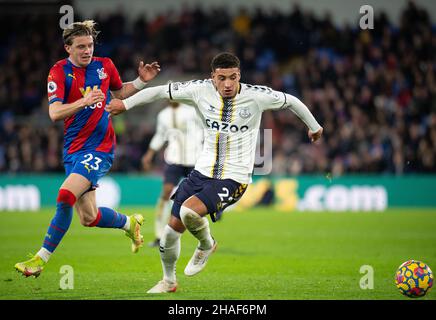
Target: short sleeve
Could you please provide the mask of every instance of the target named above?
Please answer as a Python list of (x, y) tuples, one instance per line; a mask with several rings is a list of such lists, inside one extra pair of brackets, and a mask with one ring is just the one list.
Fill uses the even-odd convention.
[(113, 62), (110, 58), (107, 58), (107, 71), (110, 76), (110, 84), (109, 86), (110, 90), (115, 91), (120, 90), (123, 86), (123, 84), (121, 78), (117, 69)]
[(252, 91), (255, 96), (255, 98), (261, 111), (271, 110), (275, 110), (285, 108), (287, 102), (285, 93), (278, 91), (276, 91), (268, 87), (264, 86), (251, 86), (247, 89)]
[(55, 64), (50, 70), (47, 80), (47, 86), (48, 100), (49, 104), (59, 101), (64, 102), (65, 90), (65, 75), (63, 70), (61, 66)]
[(205, 82), (204, 80), (191, 80), (193, 81), (179, 82), (174, 82), (169, 84), (168, 93), (169, 91), (169, 98), (172, 100), (190, 105), (196, 106), (197, 96), (198, 98), (198, 93), (201, 89), (202, 86), (204, 86)]

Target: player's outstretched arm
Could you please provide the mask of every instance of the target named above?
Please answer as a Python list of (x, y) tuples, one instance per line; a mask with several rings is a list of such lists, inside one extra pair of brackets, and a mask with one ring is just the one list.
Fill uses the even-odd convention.
[(61, 103), (63, 102), (57, 101), (49, 105), (49, 115), (52, 121), (57, 121), (62, 120), (68, 117), (73, 115), (88, 106), (91, 106), (97, 103), (101, 102), (105, 100), (105, 94), (99, 89), (93, 89), (86, 94), (83, 98), (79, 99), (72, 103), (66, 104)]
[(169, 98), (168, 85), (162, 85), (145, 89), (124, 100), (116, 99), (111, 100), (110, 104), (106, 105), (105, 110), (112, 115), (117, 115), (126, 111), (138, 105), (150, 103), (156, 101), (160, 99)]
[(313, 142), (317, 141), (322, 136), (323, 130), (321, 126), (317, 121), (306, 105), (297, 98), (291, 95), (286, 94), (286, 98), (288, 102), (289, 109), (291, 109), (306, 125), (309, 129), (308, 134), (309, 139)]
[(147, 83), (148, 82), (155, 78), (160, 71), (160, 66), (157, 61), (150, 64), (145, 64), (141, 61), (138, 68), (138, 78), (131, 82), (124, 83), (121, 89), (116, 91), (112, 91), (114, 97), (120, 99), (124, 99), (129, 97), (143, 89), (144, 89)]

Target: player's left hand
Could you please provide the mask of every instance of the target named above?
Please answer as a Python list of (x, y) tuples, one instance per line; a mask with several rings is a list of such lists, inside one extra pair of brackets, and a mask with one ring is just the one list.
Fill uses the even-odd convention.
[(140, 78), (143, 82), (147, 82), (153, 79), (160, 71), (160, 66), (157, 61), (150, 63), (152, 64), (146, 64), (145, 65), (143, 61), (140, 61), (138, 69), (138, 73)]
[(308, 135), (312, 143), (313, 142), (314, 142), (321, 138), (323, 132), (323, 128), (321, 127), (318, 131), (314, 132), (308, 131)]
[(106, 105), (105, 107), (105, 111), (109, 112), (111, 116), (117, 115), (126, 111), (125, 107), (121, 99), (112, 99), (110, 103), (111, 104)]

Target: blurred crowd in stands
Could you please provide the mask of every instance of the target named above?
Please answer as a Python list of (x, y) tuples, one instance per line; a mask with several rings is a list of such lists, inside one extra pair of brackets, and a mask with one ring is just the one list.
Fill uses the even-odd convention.
[[(410, 2), (404, 9), (399, 25), (394, 25), (384, 13), (376, 13), (373, 30), (360, 30), (357, 20), (355, 25), (334, 25), (331, 15), (317, 16), (296, 6), (290, 12), (253, 10), (244, 10), (231, 14), (224, 8), (207, 9), (187, 8), (148, 19), (144, 16), (131, 22), (119, 11), (110, 15), (94, 17), (101, 31), (95, 55), (112, 57), (124, 81), (135, 79), (139, 59), (149, 62), (156, 60), (160, 62), (163, 75), (190, 80), (194, 74), (201, 79), (209, 77), (211, 58), (219, 51), (232, 51), (241, 58), (242, 82), (265, 85), (297, 96), (308, 106), (324, 128), (324, 137), (318, 145), (309, 144), (305, 125), (289, 110), (264, 112), (262, 128), (273, 128), (273, 174), (329, 174), (337, 176), (349, 173), (399, 174), (436, 172), (436, 23), (431, 21), (428, 12)], [(47, 72), (56, 61), (66, 57), (58, 25), (59, 14), (53, 16), (30, 14), (0, 21), (0, 172), (63, 172), (62, 157), (63, 130), (62, 123), (51, 123), (48, 118), (46, 88)], [(115, 125), (117, 133), (117, 148), (113, 171), (124, 172), (137, 172), (141, 170), (140, 159), (147, 147), (155, 128), (131, 122), (127, 116), (118, 119)], [(162, 157), (155, 160), (157, 172), (162, 169)], [(144, 107), (144, 117), (151, 117)]]

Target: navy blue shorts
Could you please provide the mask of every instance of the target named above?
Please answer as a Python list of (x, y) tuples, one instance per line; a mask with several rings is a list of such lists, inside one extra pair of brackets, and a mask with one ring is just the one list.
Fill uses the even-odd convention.
[(187, 177), (189, 174), (194, 168), (194, 167), (185, 166), (181, 165), (170, 164), (166, 164), (164, 170), (164, 183), (170, 183), (176, 186), (180, 181), (183, 178)]
[(172, 215), (181, 220), (180, 215), (180, 209), (184, 201), (194, 195), (200, 199), (205, 204), (213, 222), (219, 219), (223, 211), (229, 206), (237, 202), (242, 196), (246, 190), (248, 184), (241, 184), (231, 179), (225, 179), (223, 180), (206, 177), (196, 170), (193, 170), (188, 177), (183, 180), (175, 193), (171, 198), (174, 202), (171, 213)]

